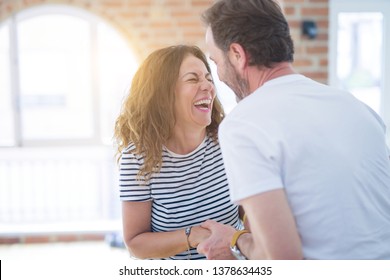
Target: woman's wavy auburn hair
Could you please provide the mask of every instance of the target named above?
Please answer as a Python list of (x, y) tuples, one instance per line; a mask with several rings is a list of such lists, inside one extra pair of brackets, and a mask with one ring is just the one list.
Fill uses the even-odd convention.
[[(162, 148), (171, 135), (175, 122), (174, 108), (175, 100), (175, 89), (181, 64), (186, 56), (192, 55), (200, 59), (205, 65), (208, 71), (211, 73), (210, 67), (204, 54), (199, 48), (195, 46), (178, 45), (164, 48), (151, 53), (141, 65), (135, 74), (128, 94), (123, 103), (120, 114), (116, 121), (114, 137), (118, 148), (118, 160), (120, 159), (124, 150), (132, 143), (135, 145), (131, 152), (144, 158), (144, 164), (139, 172), (138, 176), (140, 180), (148, 181), (152, 173), (159, 173), (162, 162)], [(223, 107), (217, 97), (216, 97), (213, 103), (211, 122), (206, 128), (207, 133), (214, 141), (218, 141), (218, 127), (224, 117)]]

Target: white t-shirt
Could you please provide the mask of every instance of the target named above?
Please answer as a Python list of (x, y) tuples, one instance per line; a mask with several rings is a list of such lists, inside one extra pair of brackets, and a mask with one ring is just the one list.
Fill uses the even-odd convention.
[(378, 115), (348, 93), (320, 84), (301, 75), (294, 74), (270, 80), (238, 104), (222, 123), (219, 136), (231, 193), (231, 199), (236, 202), (253, 195), (276, 189), (284, 188), (297, 225), (302, 242), (304, 257), (308, 259), (390, 259), (390, 162), (385, 140), (384, 126)]

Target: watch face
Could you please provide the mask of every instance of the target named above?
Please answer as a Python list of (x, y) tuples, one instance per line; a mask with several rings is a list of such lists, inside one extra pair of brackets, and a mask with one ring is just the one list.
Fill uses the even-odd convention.
[(247, 260), (247, 259), (241, 252), (238, 248), (237, 246), (233, 246), (235, 247), (230, 247), (230, 249), (234, 257), (239, 260)]

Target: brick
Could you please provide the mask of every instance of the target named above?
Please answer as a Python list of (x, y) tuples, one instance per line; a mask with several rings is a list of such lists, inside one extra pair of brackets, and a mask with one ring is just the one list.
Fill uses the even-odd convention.
[(323, 7), (317, 8), (313, 7), (309, 7), (307, 8), (302, 8), (301, 11), (301, 15), (302, 17), (313, 16), (328, 16), (329, 12), (329, 11), (328, 7)]
[(315, 80), (320, 80), (324, 81), (328, 79), (328, 73), (324, 71), (312, 71), (304, 72), (303, 70), (302, 74)]
[(79, 241), (79, 236), (75, 235), (60, 235), (55, 238), (56, 243), (57, 242), (72, 242)]
[[(175, 18), (194, 18), (194, 13), (192, 11), (184, 10), (180, 10), (176, 9), (172, 11), (171, 12), (171, 16)], [(200, 18), (197, 18), (198, 21), (200, 21)]]
[(326, 66), (327, 68), (328, 64), (328, 59), (327, 58), (323, 58), (319, 60), (319, 65), (322, 66)]
[(287, 17), (292, 15), (296, 15), (297, 11), (297, 8), (294, 6), (290, 6), (288, 7), (284, 7), (284, 9), (283, 10), (286, 17), (287, 19)]
[(101, 5), (107, 7), (105, 8), (119, 7), (123, 7), (125, 3), (124, 1), (114, 0), (110, 0), (108, 1), (104, 1), (100, 3)]
[(173, 23), (171, 21), (167, 21), (163, 20), (165, 21), (153, 21), (150, 25), (150, 27), (157, 30), (160, 29), (173, 29), (174, 27)]
[(41, 4), (46, 1), (42, 0), (23, 0), (24, 7), (25, 6), (29, 6), (39, 4)]
[(293, 62), (294, 67), (306, 67), (311, 66), (313, 65), (313, 61), (309, 59), (295, 59), (294, 64)]
[(283, 1), (279, 0), (279, 3), (281, 3), (285, 5), (292, 3), (293, 4), (304, 3), (307, 1), (305, 0), (281, 0)]
[(306, 48), (308, 54), (320, 54), (324, 53), (324, 54), (328, 53), (328, 47), (326, 46), (310, 46)]
[(28, 236), (24, 238), (24, 243), (48, 243), (52, 241), (51, 237), (49, 236)]
[(15, 244), (21, 243), (21, 239), (18, 237), (1, 237), (0, 240), (0, 245), (4, 245)]
[(322, 41), (326, 43), (328, 42), (329, 38), (329, 37), (328, 33), (322, 33), (320, 32), (317, 36), (315, 40), (318, 41), (316, 42)]
[(132, 1), (128, 1), (128, 5), (132, 7), (137, 6), (148, 6), (152, 5), (152, 1), (154, 0), (130, 0)]
[(308, 1), (312, 4), (320, 3), (324, 4), (328, 4), (329, 0), (310, 0)]
[(191, 3), (192, 5), (190, 6), (197, 7), (204, 7), (205, 9), (210, 6), (213, 2), (212, 0), (192, 0)]
[(187, 1), (179, 0), (165, 0), (164, 2), (164, 6), (165, 5), (173, 7), (180, 6), (185, 6), (186, 2)]
[(83, 235), (80, 235), (79, 240), (86, 241), (101, 241), (105, 240), (105, 235), (103, 234), (87, 234)]
[(290, 19), (289, 18), (288, 22), (290, 29), (301, 29), (302, 24), (302, 20)]
[(317, 23), (318, 28), (323, 29), (328, 29), (329, 27), (329, 20), (327, 19), (323, 19), (319, 20), (316, 20), (316, 25)]

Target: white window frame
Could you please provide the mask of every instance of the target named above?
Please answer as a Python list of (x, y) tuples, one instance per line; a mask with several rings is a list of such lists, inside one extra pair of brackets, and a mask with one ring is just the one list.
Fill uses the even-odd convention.
[[(5, 148), (0, 145), (0, 213), (9, 216), (11, 220), (4, 223), (0, 220), (0, 236), (9, 236), (48, 233), (88, 232), (96, 233), (120, 230), (120, 207), (118, 190), (114, 187), (118, 181), (118, 172), (114, 156), (115, 152), (111, 139), (107, 142), (100, 133), (101, 120), (104, 116), (101, 102), (97, 99), (107, 95), (107, 89), (93, 81), (92, 75), (92, 86), (94, 93), (94, 114), (95, 130), (93, 139), (47, 140), (22, 141), (20, 131), (16, 131), (15, 145)], [(56, 184), (47, 180), (47, 166), (64, 166), (73, 170), (79, 166), (81, 170), (87, 167), (91, 170), (97, 170), (94, 180), (87, 183), (95, 195), (92, 199), (96, 202), (96, 196), (98, 196), (99, 209), (96, 220), (86, 221), (84, 216), (76, 221), (59, 221), (53, 223), (36, 221), (23, 214), (34, 212), (23, 203), (23, 193), (31, 192), (40, 197), (45, 188), (56, 188)], [(11, 92), (13, 103), (13, 111), (17, 129), (21, 129), (19, 107), (20, 83), (19, 76), (17, 48), (17, 22), (32, 17), (56, 13), (78, 17), (86, 20), (96, 27), (102, 19), (78, 8), (62, 5), (49, 5), (45, 4), (21, 11), (2, 22), (0, 28), (5, 24), (12, 29), (9, 33), (10, 46), (10, 71), (12, 71)], [(113, 100), (107, 108), (118, 114), (121, 102), (127, 91), (131, 78), (138, 65), (137, 61), (126, 52), (124, 57), (122, 51), (124, 49), (122, 44), (115, 37), (107, 47), (101, 46), (103, 51), (108, 51), (107, 57), (112, 58), (111, 53), (117, 51), (116, 47), (120, 44), (117, 54), (124, 64), (118, 66), (120, 76), (117, 80), (126, 84), (117, 85), (115, 79), (112, 86), (114, 92), (109, 91), (109, 98)], [(60, 168), (55, 171), (49, 172), (51, 177), (59, 175), (74, 178), (70, 172)], [(93, 63), (97, 61), (99, 55), (97, 51), (91, 51), (92, 66), (92, 72), (98, 72)], [(86, 185), (78, 176), (73, 184), (81, 189)], [(30, 207), (46, 207), (44, 203), (34, 203)], [(13, 220), (14, 215), (9, 215), (10, 204), (15, 215), (19, 220)], [(47, 182), (48, 187), (43, 183), (34, 181), (34, 177)], [(73, 209), (73, 204), (69, 202), (71, 214), (80, 209)], [(97, 42), (98, 37), (92, 33), (92, 42)], [(83, 199), (88, 200), (91, 196), (87, 194)], [(117, 64), (118, 59), (112, 59), (113, 64)], [(36, 185), (40, 186), (41, 191), (35, 190)], [(52, 197), (47, 201), (56, 201)], [(76, 193), (72, 191), (72, 195), (81, 195)], [(63, 187), (62, 192), (68, 192)], [(109, 78), (110, 88), (112, 82)], [(117, 76), (116, 71), (113, 75)]]
[[(97, 76), (97, 69), (93, 66), (95, 61), (98, 61), (98, 55), (96, 51), (93, 51), (92, 46), (96, 46), (98, 41), (97, 34), (97, 24), (104, 20), (92, 14), (79, 8), (63, 5), (45, 4), (23, 10), (11, 16), (0, 25), (7, 25), (9, 29), (10, 51), (11, 94), (13, 115), (15, 128), (14, 129), (15, 139), (13, 147), (30, 146), (57, 146), (68, 145), (72, 146), (83, 145), (107, 145), (112, 143), (107, 143), (102, 139), (99, 113), (101, 109), (100, 99), (101, 93), (97, 84), (93, 82)], [(54, 139), (30, 140), (22, 139), (21, 125), (21, 113), (19, 103), (21, 93), (20, 88), (20, 79), (19, 72), (17, 30), (19, 22), (30, 18), (55, 13), (77, 17), (85, 20), (89, 22), (91, 27), (91, 49), (90, 54), (91, 68), (91, 83), (93, 94), (92, 104), (93, 124), (93, 135), (91, 138), (73, 139)]]
[(330, 5), (329, 20), (330, 24), (329, 33), (329, 85), (339, 87), (337, 75), (337, 36), (338, 14), (341, 12), (349, 12), (353, 13), (364, 12), (377, 12), (382, 13), (384, 18), (383, 23), (383, 41), (382, 52), (383, 56), (382, 63), (381, 96), (381, 103), (380, 114), (387, 127), (387, 136), (388, 144), (390, 144), (390, 48), (390, 1), (386, 0), (330, 0), (329, 5)]

